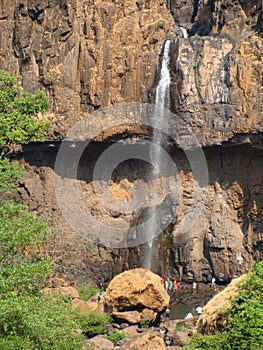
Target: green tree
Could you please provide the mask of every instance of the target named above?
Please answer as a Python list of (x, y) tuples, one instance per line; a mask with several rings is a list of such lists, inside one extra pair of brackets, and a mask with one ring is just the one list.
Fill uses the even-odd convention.
[(9, 195), (16, 189), (17, 179), (23, 175), (23, 170), (17, 162), (12, 162), (7, 158), (7, 154), (11, 147), (18, 143), (26, 143), (32, 140), (44, 140), (49, 127), (48, 123), (44, 121), (37, 121), (35, 117), (39, 112), (44, 113), (50, 105), (42, 92), (31, 94), (24, 92), (21, 97), (19, 95), (15, 77), (11, 76), (7, 72), (0, 71), (0, 193), (2, 197), (0, 201), (0, 350), (80, 350), (83, 346), (84, 338), (73, 330), (80, 329), (90, 334), (105, 333), (110, 320), (108, 317), (94, 313), (83, 315), (69, 306), (70, 301), (62, 296), (57, 295), (49, 296), (44, 295), (41, 291), (47, 278), (51, 272), (50, 260), (45, 255), (45, 243), (50, 231), (49, 227), (35, 215), (29, 212), (27, 207), (12, 200), (3, 200), (5, 194)]
[(44, 141), (45, 136), (49, 129), (49, 123), (43, 120), (37, 121), (37, 115), (45, 113), (49, 109), (50, 105), (44, 93), (41, 91), (36, 92), (35, 94), (24, 92), (20, 96), (18, 87), (16, 81), (16, 77), (11, 75), (4, 71), (0, 71), (0, 155), (3, 157), (9, 150), (11, 146), (17, 143), (27, 144), (30, 141)]

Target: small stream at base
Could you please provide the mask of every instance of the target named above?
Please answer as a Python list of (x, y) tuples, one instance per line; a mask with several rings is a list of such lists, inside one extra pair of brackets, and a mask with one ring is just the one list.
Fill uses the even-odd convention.
[(179, 304), (171, 304), (169, 308), (170, 308), (170, 317), (168, 317), (172, 320), (179, 319), (184, 319), (186, 315), (190, 312), (194, 315), (192, 316), (197, 316), (196, 309), (195, 311), (195, 306), (191, 305)]

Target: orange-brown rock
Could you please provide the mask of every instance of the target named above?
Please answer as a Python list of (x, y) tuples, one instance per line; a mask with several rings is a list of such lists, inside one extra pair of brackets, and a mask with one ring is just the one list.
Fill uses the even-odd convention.
[[(111, 314), (111, 315), (114, 319), (115, 320), (120, 323), (128, 323), (126, 322), (133, 324), (139, 323), (141, 320), (141, 316), (140, 312), (136, 311), (113, 311)], [(156, 317), (156, 312), (155, 315)]]
[(78, 309), (78, 311), (85, 314), (85, 313), (96, 310), (98, 306), (97, 298), (93, 297), (89, 301), (85, 301), (80, 299), (79, 293), (74, 283), (70, 283), (65, 280), (62, 278), (58, 278), (54, 277), (49, 283), (53, 286), (51, 287), (47, 287), (42, 290), (43, 293), (47, 295), (58, 294), (68, 297), (71, 301), (70, 305), (75, 309)]
[(95, 311), (98, 307), (98, 303), (86, 301), (81, 300), (81, 299), (76, 298), (74, 299), (73, 299), (71, 304), (74, 309), (78, 309), (78, 311), (85, 314), (91, 311)]
[(114, 349), (114, 345), (112, 342), (101, 335), (98, 335), (90, 339), (89, 340), (89, 344), (85, 345), (83, 348), (83, 350), (99, 350), (103, 349), (107, 350), (110, 349)]
[(214, 296), (205, 306), (202, 313), (197, 322), (196, 327), (196, 332), (204, 334), (213, 334), (217, 331), (222, 331), (226, 328), (228, 314), (228, 310), (231, 305), (231, 300), (237, 295), (238, 291), (238, 285), (248, 276), (244, 274), (238, 278), (234, 279), (224, 290)]
[(164, 341), (159, 337), (153, 333), (147, 333), (142, 335), (138, 335), (132, 338), (123, 344), (119, 349), (128, 350), (165, 350), (166, 348)]
[(146, 269), (133, 269), (116, 276), (110, 283), (103, 297), (102, 302), (105, 312), (109, 314), (117, 320), (125, 321), (131, 323), (138, 323), (141, 321), (145, 320), (153, 322), (160, 313), (164, 311), (169, 304), (169, 297), (164, 288), (162, 280), (159, 276)]
[(60, 286), (62, 287), (50, 288), (49, 287), (44, 289), (43, 288), (43, 293), (47, 295), (58, 294), (60, 294), (64, 296), (67, 296), (73, 299), (77, 299), (79, 298), (79, 294), (77, 289), (75, 287), (69, 286)]
[(160, 49), (165, 38), (171, 31), (174, 19), (162, 0), (150, 1), (93, 1), (69, 0), (63, 2), (40, 0), (35, 4), (29, 1), (22, 1), (12, 0), (11, 3), (5, 2), (1, 4), (1, 27), (0, 44), (1, 48), (0, 67), (8, 70), (12, 73), (20, 74), (23, 88), (34, 90), (41, 87), (46, 90), (53, 104), (53, 113), (49, 115), (57, 132), (63, 134), (75, 123), (83, 112), (91, 111), (99, 107), (121, 102), (146, 100), (148, 91), (154, 81), (157, 59), (157, 53)]

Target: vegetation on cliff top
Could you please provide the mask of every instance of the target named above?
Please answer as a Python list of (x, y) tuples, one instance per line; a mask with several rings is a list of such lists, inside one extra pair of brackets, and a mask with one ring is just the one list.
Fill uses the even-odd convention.
[(6, 72), (0, 70), (0, 154), (3, 156), (14, 144), (19, 143), (25, 144), (31, 141), (44, 141), (46, 134), (49, 129), (49, 123), (44, 120), (37, 120), (38, 114), (43, 114), (49, 109), (50, 105), (47, 98), (42, 91), (39, 91), (34, 94), (26, 92), (20, 93), (16, 81), (16, 77), (10, 75)]
[(254, 265), (253, 269), (239, 287), (239, 294), (232, 300), (232, 305), (229, 311), (229, 315), (225, 331), (221, 333), (219, 332), (213, 335), (198, 335), (194, 336), (189, 345), (183, 349), (188, 350), (200, 349), (213, 350), (258, 350), (263, 349), (263, 262)]

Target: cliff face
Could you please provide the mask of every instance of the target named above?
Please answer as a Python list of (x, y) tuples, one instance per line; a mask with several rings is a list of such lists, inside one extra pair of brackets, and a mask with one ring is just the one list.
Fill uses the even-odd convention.
[(90, 112), (102, 106), (121, 102), (138, 101), (146, 101), (148, 89), (152, 86), (156, 67), (156, 55), (170, 30), (172, 22), (172, 17), (163, 1), (91, 1), (69, 0), (30, 0), (26, 1), (1, 1), (1, 30), (0, 43), (2, 50), (0, 65), (2, 69), (6, 69), (20, 76), (22, 87), (31, 91), (40, 88), (44, 88), (53, 103), (53, 112), (52, 119), (55, 123), (55, 131), (63, 136), (77, 120), (83, 112)]
[[(263, 50), (263, 16), (261, 0), (243, 1), (214, 0), (126, 1), (34, 0), (8, 1), (0, 0), (0, 68), (19, 75), (21, 89), (31, 90), (44, 89), (53, 104), (52, 111), (48, 116), (55, 130), (50, 137), (50, 147), (31, 145), (18, 155), (26, 163), (27, 175), (21, 182), (20, 196), (34, 210), (42, 212), (50, 209), (60, 213), (54, 195), (53, 180), (57, 143), (82, 116), (88, 116), (90, 131), (97, 125), (114, 121), (113, 114), (101, 112), (92, 118), (90, 113), (125, 102), (153, 102), (160, 73), (160, 60), (164, 39), (172, 38), (171, 61), (171, 110), (190, 128), (204, 148), (210, 179), (206, 185), (207, 194), (202, 213), (194, 226), (184, 235), (180, 234), (178, 227), (192, 203), (196, 200), (191, 190), (194, 182), (193, 172), (174, 144), (170, 153), (179, 169), (179, 175), (182, 185), (182, 195), (177, 206), (176, 218), (166, 230), (163, 240), (154, 243), (159, 251), (152, 261), (156, 272), (206, 281), (214, 274), (223, 282), (249, 268), (253, 254), (258, 259), (262, 258), (262, 216), (263, 80), (262, 64)], [(152, 183), (159, 187), (158, 179), (151, 178), (148, 165), (140, 161), (126, 161), (117, 168), (110, 183), (104, 184), (105, 196), (114, 206), (109, 210), (101, 203), (95, 191), (91, 173), (101, 152), (116, 138), (121, 139), (132, 137), (134, 144), (141, 134), (149, 138), (149, 133), (136, 125), (119, 125), (123, 117), (121, 113), (115, 121), (116, 126), (98, 137), (91, 150), (82, 157), (78, 180), (84, 203), (97, 219), (113, 227), (129, 227), (141, 220), (150, 205), (147, 199), (139, 213), (123, 213), (119, 208), (139, 191), (143, 197)], [(114, 266), (104, 268), (103, 280), (126, 268), (139, 266), (139, 254), (144, 255), (144, 246), (126, 251), (112, 250)], [(109, 256), (96, 262), (99, 271), (103, 259), (110, 260)], [(168, 202), (165, 206), (169, 213), (172, 203)], [(139, 177), (145, 180), (144, 187), (138, 181)], [(60, 225), (66, 225), (62, 217)]]

